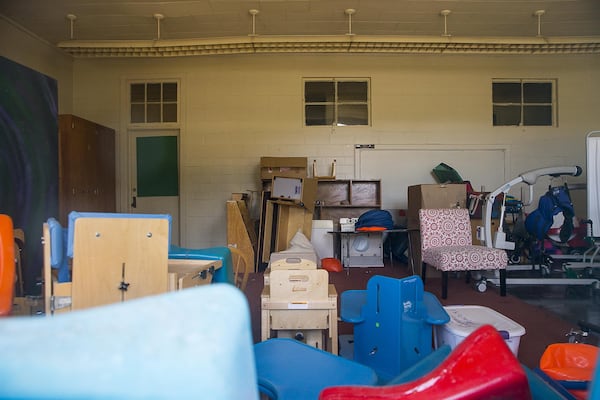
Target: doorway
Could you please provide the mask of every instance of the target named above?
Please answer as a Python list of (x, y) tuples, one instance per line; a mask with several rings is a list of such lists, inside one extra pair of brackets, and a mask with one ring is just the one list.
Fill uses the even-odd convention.
[(130, 193), (129, 212), (140, 214), (168, 214), (172, 216), (171, 239), (171, 244), (179, 245), (179, 133), (179, 129), (169, 129), (167, 130), (129, 130), (129, 189)]

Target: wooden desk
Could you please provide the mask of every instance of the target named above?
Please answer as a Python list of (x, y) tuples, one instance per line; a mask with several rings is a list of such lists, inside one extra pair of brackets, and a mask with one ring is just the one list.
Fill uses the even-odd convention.
[(190, 287), (207, 284), (211, 284), (214, 271), (222, 267), (222, 262), (219, 260), (207, 260), (185, 259), (168, 259), (168, 291), (181, 290)]

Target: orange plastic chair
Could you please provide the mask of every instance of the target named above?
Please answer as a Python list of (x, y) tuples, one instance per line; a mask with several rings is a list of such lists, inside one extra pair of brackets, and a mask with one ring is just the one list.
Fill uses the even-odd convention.
[(441, 364), (428, 374), (408, 383), (386, 386), (342, 386), (325, 388), (320, 395), (319, 400), (398, 399), (423, 400), (440, 399), (466, 400), (485, 399), (522, 400), (531, 399), (531, 394), (526, 373), (497, 330), (490, 325), (484, 325), (476, 330), (457, 346), (453, 351)]
[(0, 214), (0, 316), (6, 316), (10, 314), (12, 307), (15, 282), (15, 259), (14, 250), (15, 246), (14, 237), (14, 230), (12, 220), (8, 215)]
[[(554, 380), (559, 381), (559, 383), (578, 382), (588, 383), (592, 381), (597, 362), (598, 354), (598, 347), (582, 343), (556, 343), (548, 346), (540, 358), (539, 366), (540, 370)], [(568, 388), (569, 392), (577, 399), (587, 399), (587, 390), (581, 390), (572, 388)]]

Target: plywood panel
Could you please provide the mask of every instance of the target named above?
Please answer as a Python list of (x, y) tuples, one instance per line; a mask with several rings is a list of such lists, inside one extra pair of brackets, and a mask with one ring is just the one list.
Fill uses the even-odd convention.
[[(256, 245), (256, 234), (252, 226), (247, 209), (243, 200), (229, 200), (227, 203), (227, 243), (228, 245), (236, 248), (245, 254), (244, 258), (248, 260), (254, 260), (254, 257)], [(250, 267), (254, 272), (254, 264)]]
[[(72, 290), (72, 310), (123, 301), (139, 297), (157, 294), (167, 291), (168, 283), (168, 223), (167, 219), (147, 218), (78, 218), (75, 223)], [(121, 281), (129, 284), (125, 290), (120, 290)]]

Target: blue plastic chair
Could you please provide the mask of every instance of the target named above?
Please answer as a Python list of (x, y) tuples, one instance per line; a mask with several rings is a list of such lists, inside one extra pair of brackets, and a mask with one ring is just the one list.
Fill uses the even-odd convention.
[(258, 343), (254, 347), (257, 377), (259, 391), (273, 400), (294, 400), (317, 399), (321, 391), (327, 387), (341, 385), (375, 385), (377, 381), (377, 376), (371, 368), (292, 339), (286, 338), (274, 338)]
[(385, 383), (433, 352), (433, 326), (446, 324), (451, 319), (433, 293), (424, 292), (422, 279), (417, 275), (401, 279), (382, 276), (374, 276), (368, 281), (366, 290), (349, 290), (341, 293), (341, 320), (354, 324), (354, 360), (374, 369), (378, 375), (381, 383)]

